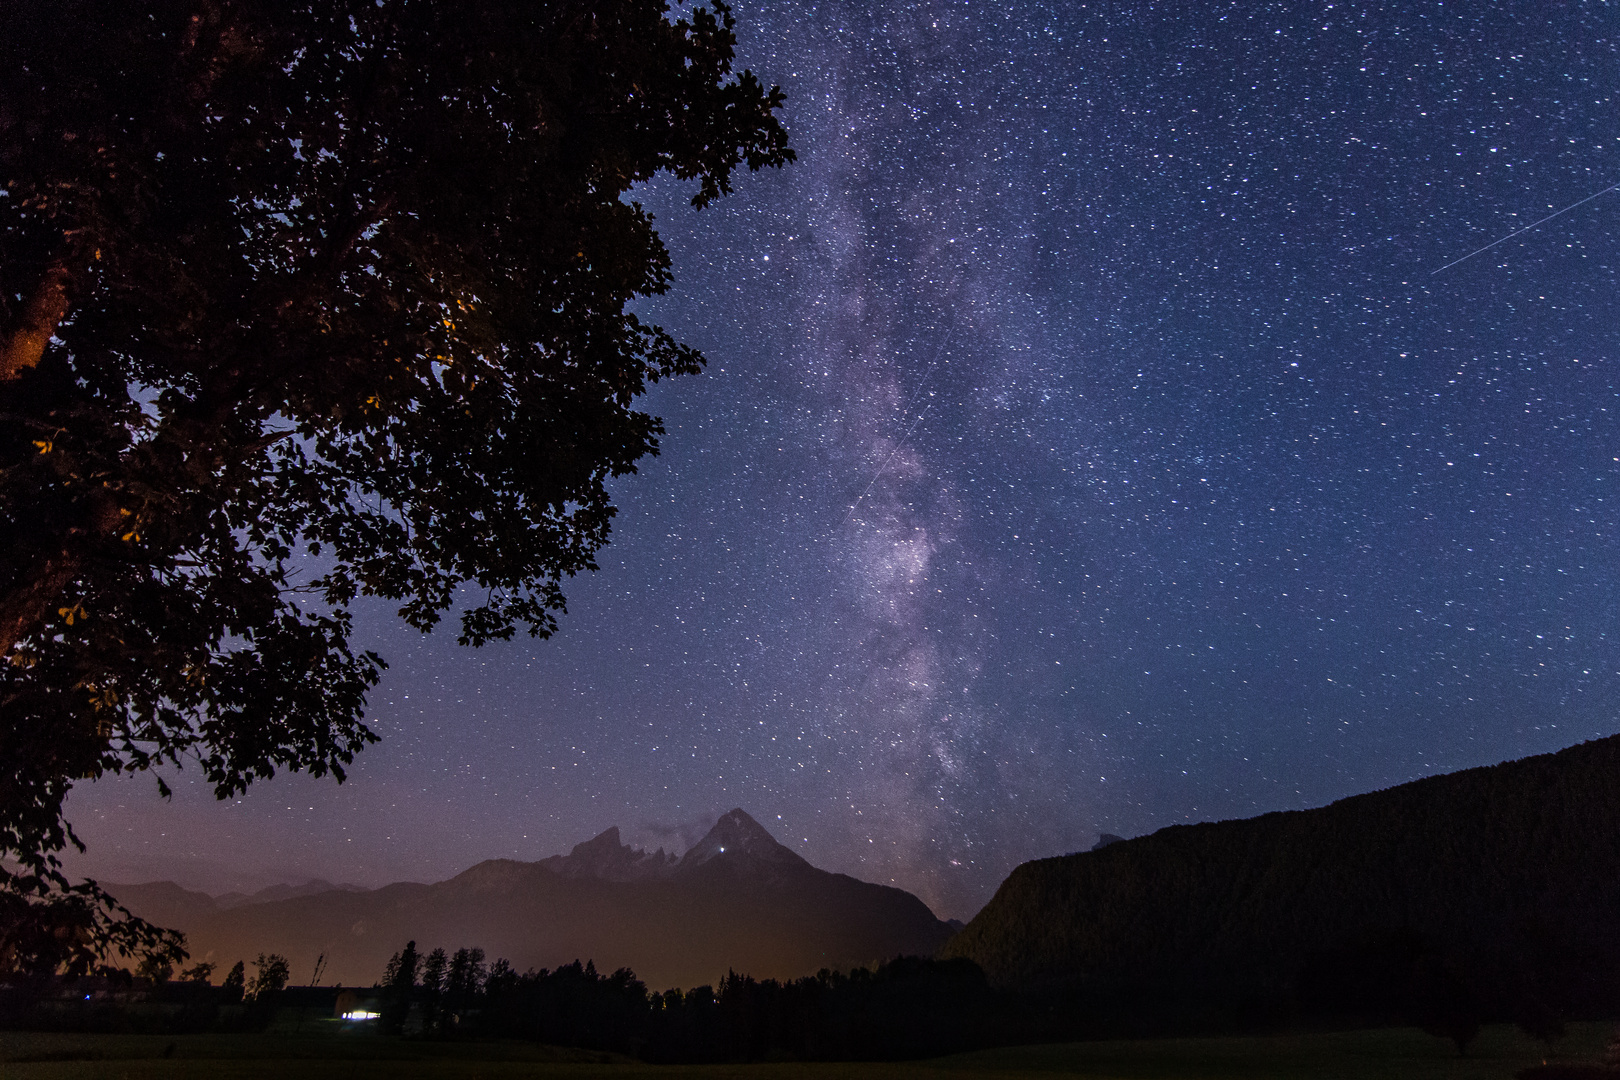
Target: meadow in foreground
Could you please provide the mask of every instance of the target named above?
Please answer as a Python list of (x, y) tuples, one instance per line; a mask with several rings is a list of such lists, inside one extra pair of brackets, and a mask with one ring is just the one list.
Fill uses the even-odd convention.
[[(1023, 1077), (1061, 1075), (1114, 1080), (1508, 1080), (1516, 1071), (1545, 1059), (1546, 1049), (1507, 1025), (1485, 1027), (1462, 1059), (1450, 1044), (1409, 1028), (1243, 1037), (1105, 1041), (1003, 1048), (917, 1062), (652, 1066), (614, 1055), (509, 1042), (463, 1043), (416, 1041), (320, 1030), (246, 1035), (81, 1035), (0, 1032), (0, 1076), (6, 1080), (202, 1080), (256, 1080), (294, 1076), (323, 1080), (490, 1080), (511, 1077), (709, 1077), (760, 1080), (916, 1080), (926, 1077)], [(1591, 1060), (1600, 1053), (1612, 1030), (1608, 1023), (1573, 1024), (1556, 1048), (1559, 1060)]]

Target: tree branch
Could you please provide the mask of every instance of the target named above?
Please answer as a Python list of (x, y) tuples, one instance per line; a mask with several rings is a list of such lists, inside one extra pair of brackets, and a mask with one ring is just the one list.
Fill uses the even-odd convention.
[(104, 534), (112, 532), (120, 523), (124, 515), (116, 500), (105, 490), (94, 501), (89, 529), (75, 528), (69, 532), (70, 539), (54, 554), (40, 561), (28, 576), (27, 583), (6, 595), (0, 605), (0, 658), (8, 657), (18, 642), (44, 624), (67, 587), (79, 573), (84, 564), (84, 556), (79, 544), (72, 543), (87, 532)]
[(8, 656), (16, 644), (41, 624), (51, 605), (56, 603), (62, 592), (76, 575), (81, 561), (65, 548), (55, 556), (46, 560), (36, 569), (27, 585), (8, 596), (0, 607), (0, 657)]
[[(104, 537), (128, 526), (125, 510), (107, 488), (102, 488), (93, 500), (88, 524), (68, 530), (69, 540), (53, 555), (37, 563), (26, 584), (0, 599), (0, 661), (8, 656), (19, 641), (46, 623), (64, 591), (84, 566), (84, 555), (75, 541), (88, 537)], [(241, 459), (262, 453), (271, 446), (295, 434), (291, 429), (269, 433), (237, 448)]]

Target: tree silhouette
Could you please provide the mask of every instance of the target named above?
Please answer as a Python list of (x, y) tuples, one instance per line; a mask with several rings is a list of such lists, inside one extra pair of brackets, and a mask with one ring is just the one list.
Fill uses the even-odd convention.
[(143, 958), (136, 971), (137, 976), (146, 979), (155, 985), (160, 985), (169, 981), (173, 973), (173, 966), (165, 957), (157, 953), (152, 953)]
[(222, 983), (222, 995), (228, 1001), (235, 1002), (241, 1000), (245, 992), (245, 963), (239, 959), (225, 977)]
[[(77, 900), (97, 947), (178, 947), (177, 939), (143, 939), (93, 887), (70, 894), (56, 854), (75, 840), (61, 810), (75, 781), (193, 760), (222, 799), (283, 768), (338, 776), (373, 735), (361, 720), (383, 660), (350, 648), (348, 606), (359, 594), (388, 598), (413, 627), (432, 628), (467, 582), (481, 599), (459, 618), (465, 643), (554, 631), (565, 577), (592, 569), (614, 514), (605, 483), (657, 450), (660, 421), (633, 408), (647, 382), (700, 368), (702, 357), (626, 311), (627, 301), (668, 287), (671, 262), (642, 207), (620, 196), (662, 170), (695, 181), (699, 206), (727, 191), (735, 167), (777, 165), (793, 157), (774, 113), (782, 96), (732, 68), (733, 18), (721, 2), (675, 19), (658, 1), (344, 0), (292, 6), (267, 0), (23, 0), (6, 5), (0, 48), (0, 596), (0, 851), (22, 870), (0, 869), (0, 958), (15, 965), (62, 966), (33, 930), (56, 917), (35, 909)], [(295, 585), (299, 565), (322, 568)]]
[(396, 1033), (403, 1029), (417, 987), (417, 976), (420, 960), (415, 941), (411, 939), (401, 951), (393, 954), (385, 970), (383, 981), (384, 996), (382, 1004), (380, 1021), (383, 1028)]
[(260, 953), (255, 962), (256, 972), (249, 995), (254, 1002), (266, 1002), (285, 987), (290, 976), (290, 965), (288, 959), (276, 953), (264, 954)]
[(1451, 1040), (1456, 1046), (1460, 1056), (1466, 1056), (1468, 1046), (1481, 1028), (1481, 1011), (1479, 1003), (1463, 976), (1443, 954), (1431, 953), (1420, 958), (1413, 967), (1410, 995), (1413, 1017), (1426, 1033)]
[(449, 961), (448, 955), (443, 948), (435, 948), (425, 959), (421, 968), (420, 985), (424, 1028), (435, 1033), (440, 1025), (445, 983)]
[(472, 1008), (485, 983), (484, 952), (481, 948), (464, 948), (457, 949), (450, 963), (446, 979), (444, 995), (444, 1009), (446, 1014), (441, 1022), (452, 1027), (459, 1023), (460, 1016)]
[(182, 978), (190, 982), (202, 984), (209, 984), (213, 973), (217, 965), (212, 962), (206, 962), (197, 963), (181, 972)]
[(1550, 1052), (1556, 1041), (1566, 1033), (1563, 1021), (1556, 1010), (1538, 997), (1521, 1002), (1515, 1016), (1515, 1025), (1525, 1034), (1544, 1043)]

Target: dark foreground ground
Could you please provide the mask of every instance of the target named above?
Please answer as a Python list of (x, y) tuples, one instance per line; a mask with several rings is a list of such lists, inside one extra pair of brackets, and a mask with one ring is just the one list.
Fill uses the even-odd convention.
[[(168, 1080), (253, 1080), (294, 1077), (318, 1080), (467, 1080), (526, 1077), (734, 1078), (740, 1080), (901, 1080), (930, 1077), (1029, 1078), (1060, 1075), (1115, 1080), (1488, 1080), (1504, 1080), (1547, 1057), (1546, 1048), (1507, 1026), (1485, 1027), (1462, 1059), (1450, 1044), (1410, 1028), (1254, 1037), (1112, 1041), (1007, 1048), (917, 1062), (652, 1066), (605, 1054), (516, 1043), (450, 1043), (415, 1041), (339, 1032), (318, 1021), (295, 1031), (245, 1035), (76, 1035), (0, 1032), (0, 1077), (4, 1080)], [(1591, 1060), (1599, 1056), (1613, 1029), (1611, 1024), (1572, 1024), (1552, 1060)]]

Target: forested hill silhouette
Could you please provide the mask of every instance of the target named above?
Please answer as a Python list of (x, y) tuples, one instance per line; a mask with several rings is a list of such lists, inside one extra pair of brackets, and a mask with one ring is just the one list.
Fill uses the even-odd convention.
[(997, 986), (1065, 990), (1098, 1001), (1292, 1001), (1333, 1011), (1393, 1014), (1420, 997), (1439, 1008), (1505, 1015), (1546, 1004), (1566, 1014), (1607, 1012), (1620, 997), (1620, 736), (1550, 754), (1429, 778), (1310, 810), (1273, 813), (1252, 819), (1166, 828), (1149, 836), (1018, 866), (987, 905), (939, 955), (972, 959)]
[(109, 891), (141, 916), (185, 931), (192, 956), (224, 964), (273, 950), (290, 958), (296, 981), (326, 954), (325, 982), (368, 985), (380, 977), (391, 955), (407, 939), (424, 949), (475, 944), (521, 971), (591, 958), (602, 971), (628, 966), (653, 987), (716, 984), (731, 968), (758, 977), (792, 978), (828, 968), (868, 965), (902, 954), (931, 955), (952, 933), (914, 894), (816, 868), (781, 844), (741, 809), (734, 809), (681, 858), (622, 845), (616, 827), (574, 847), (570, 854), (530, 863), (503, 859), (482, 862), (449, 880), (433, 884), (400, 883), (371, 891), (333, 891), (222, 910), (208, 897), (167, 884), (108, 886)]

